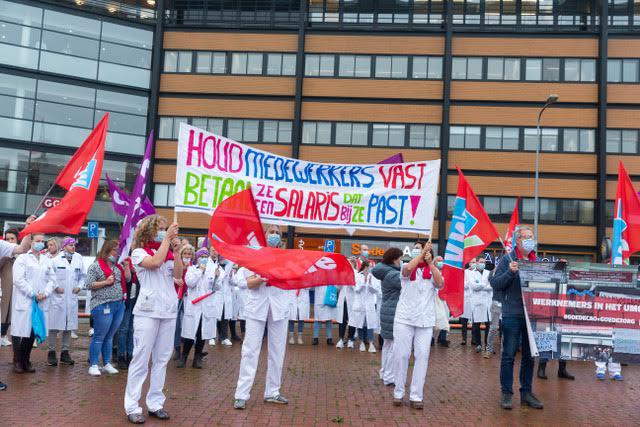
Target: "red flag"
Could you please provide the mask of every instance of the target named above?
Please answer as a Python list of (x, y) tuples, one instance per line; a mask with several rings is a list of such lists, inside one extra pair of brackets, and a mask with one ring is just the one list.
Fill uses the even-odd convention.
[(439, 294), (441, 298), (447, 302), (453, 317), (457, 317), (463, 313), (464, 303), (464, 265), (478, 255), (492, 242), (498, 238), (499, 234), (458, 166), (456, 165), (459, 175), (459, 181), (449, 236), (446, 246), (442, 272), (444, 280), (444, 287)]
[(56, 180), (56, 184), (68, 190), (66, 194), (59, 204), (49, 209), (20, 232), (20, 238), (33, 232), (51, 233), (78, 234), (95, 200), (103, 165), (105, 144), (108, 120), (108, 112), (93, 130), (66, 166)]
[(620, 162), (614, 211), (612, 251), (611, 263), (628, 265), (630, 256), (634, 253), (640, 251), (640, 198), (634, 188), (631, 180), (622, 162)]
[(507, 253), (511, 252), (513, 243), (513, 237), (515, 233), (517, 227), (519, 223), (519, 214), (518, 209), (520, 197), (518, 197), (513, 211), (511, 217), (510, 221), (504, 241), (505, 247)]
[(234, 195), (222, 202), (216, 209), (211, 219), (209, 230), (212, 245), (218, 253), (237, 264), (244, 267), (265, 278), (269, 284), (287, 290), (332, 284), (354, 285), (354, 277), (353, 270), (345, 257), (341, 254), (290, 249), (280, 249), (267, 247), (262, 226), (250, 188)]

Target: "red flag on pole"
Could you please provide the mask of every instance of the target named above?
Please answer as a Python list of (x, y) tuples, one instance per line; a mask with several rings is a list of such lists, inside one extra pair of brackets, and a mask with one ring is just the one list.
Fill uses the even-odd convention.
[(505, 247), (507, 253), (511, 252), (513, 243), (513, 238), (515, 234), (516, 228), (519, 223), (519, 214), (518, 210), (520, 197), (518, 197), (513, 211), (511, 217), (510, 221), (504, 241)]
[(611, 263), (628, 265), (630, 256), (634, 253), (640, 251), (640, 198), (634, 189), (633, 184), (622, 162), (620, 162), (619, 167), (618, 180), (614, 210), (612, 249)]
[(459, 175), (458, 191), (456, 197), (450, 231), (446, 246), (442, 272), (444, 280), (444, 288), (439, 294), (441, 298), (447, 302), (451, 312), (451, 316), (456, 317), (462, 314), (464, 310), (464, 265), (483, 251), (488, 245), (499, 237), (498, 233), (479, 200), (466, 180), (460, 168), (456, 165)]
[(49, 209), (24, 229), (20, 234), (20, 238), (33, 232), (75, 234), (79, 233), (95, 200), (104, 159), (105, 142), (108, 122), (108, 113), (106, 113), (58, 176), (55, 183), (66, 189), (67, 193), (59, 204)]
[(333, 284), (354, 285), (354, 276), (352, 267), (343, 255), (334, 253), (288, 249), (282, 249), (267, 247), (263, 229), (250, 188), (228, 198), (217, 207), (211, 219), (208, 236), (214, 249), (224, 257), (243, 267), (265, 278), (269, 284), (286, 290)]

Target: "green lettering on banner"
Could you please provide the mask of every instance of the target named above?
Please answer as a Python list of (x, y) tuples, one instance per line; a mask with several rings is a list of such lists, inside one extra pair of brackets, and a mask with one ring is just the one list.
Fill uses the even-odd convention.
[(215, 200), (217, 200), (216, 207), (223, 201), (234, 194), (234, 186), (235, 182), (234, 182), (233, 178), (226, 178), (222, 183), (219, 195)]
[(199, 200), (198, 193), (196, 190), (200, 185), (200, 180), (197, 175), (187, 171), (185, 180), (184, 203), (186, 205), (195, 205)]
[(200, 192), (199, 196), (198, 205), (203, 207), (207, 207), (208, 205), (207, 203), (203, 201), (207, 192), (206, 186), (206, 182), (207, 178), (210, 179), (212, 178), (211, 175), (205, 175), (207, 174), (203, 175), (202, 176), (200, 182)]
[(353, 210), (354, 209), (351, 222), (354, 223), (364, 223), (364, 207), (362, 206), (353, 206)]

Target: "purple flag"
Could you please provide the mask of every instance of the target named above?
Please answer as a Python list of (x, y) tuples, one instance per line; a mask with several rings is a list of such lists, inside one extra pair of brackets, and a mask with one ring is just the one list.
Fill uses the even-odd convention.
[(391, 164), (404, 163), (403, 155), (400, 151), (399, 153), (395, 154), (392, 156), (377, 163), (380, 164)]
[(119, 262), (121, 262), (129, 255), (129, 251), (133, 240), (133, 236), (135, 228), (139, 221), (147, 215), (142, 208), (142, 199), (145, 192), (147, 175), (149, 170), (151, 154), (152, 154), (154, 133), (153, 130), (149, 136), (140, 170), (135, 182), (127, 209), (125, 214), (120, 241), (120, 253)]
[[(106, 179), (109, 191), (112, 201), (113, 208), (116, 214), (125, 217), (130, 200), (130, 196), (106, 175)], [(140, 207), (146, 215), (150, 215), (155, 214), (155, 208), (147, 196)]]

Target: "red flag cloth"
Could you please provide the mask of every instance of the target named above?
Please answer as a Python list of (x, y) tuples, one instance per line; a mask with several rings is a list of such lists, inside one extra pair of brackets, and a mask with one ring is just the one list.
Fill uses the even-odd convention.
[(516, 228), (519, 223), (519, 212), (518, 210), (520, 197), (518, 197), (513, 211), (511, 217), (510, 221), (504, 241), (505, 247), (507, 253), (511, 251), (513, 246), (513, 238), (515, 234)]
[(20, 232), (20, 238), (35, 232), (47, 233), (78, 234), (88, 215), (94, 203), (103, 166), (106, 135), (109, 115), (106, 113), (65, 167), (56, 180), (56, 184), (68, 190), (59, 204), (49, 209)]
[(450, 231), (446, 246), (442, 272), (444, 280), (444, 288), (439, 292), (439, 296), (448, 303), (452, 317), (457, 317), (464, 312), (464, 265), (478, 255), (491, 243), (499, 237), (498, 233), (479, 200), (466, 180), (460, 168), (456, 165), (459, 175), (458, 191), (456, 197)]
[(618, 180), (614, 210), (612, 249), (611, 263), (628, 265), (630, 256), (634, 253), (640, 251), (640, 198), (634, 189), (633, 184), (622, 162), (620, 162), (619, 167)]
[(248, 269), (266, 279), (269, 285), (288, 290), (333, 284), (354, 285), (354, 276), (352, 267), (343, 255), (332, 253), (291, 249), (267, 248), (262, 226), (250, 188), (246, 189), (223, 201), (216, 209), (211, 219), (209, 233), (212, 245), (219, 254), (235, 263)]

